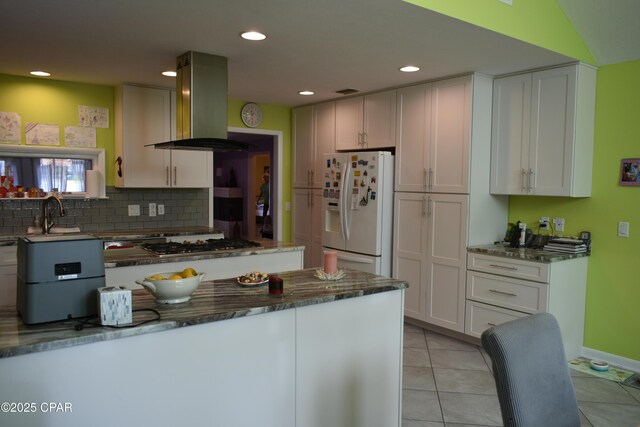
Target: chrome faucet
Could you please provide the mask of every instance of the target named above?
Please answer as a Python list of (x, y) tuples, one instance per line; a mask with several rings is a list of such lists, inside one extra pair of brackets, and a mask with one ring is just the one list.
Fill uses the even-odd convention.
[(50, 230), (54, 224), (51, 217), (52, 212), (49, 212), (48, 205), (51, 200), (55, 200), (57, 202), (59, 209), (59, 216), (62, 217), (66, 215), (66, 213), (61, 200), (57, 197), (52, 195), (45, 198), (42, 203), (42, 219), (41, 221), (43, 234), (49, 234)]

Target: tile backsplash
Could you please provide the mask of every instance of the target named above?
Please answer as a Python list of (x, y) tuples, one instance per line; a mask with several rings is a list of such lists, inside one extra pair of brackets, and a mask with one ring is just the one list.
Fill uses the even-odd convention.
[[(54, 202), (50, 204), (50, 209), (54, 210), (54, 224), (69, 227), (79, 227), (82, 232), (125, 230), (137, 230), (159, 228), (207, 226), (210, 206), (208, 189), (122, 189), (107, 186), (106, 193), (107, 199), (62, 199), (67, 215), (59, 218)], [(0, 199), (0, 235), (25, 234), (29, 226), (33, 225), (34, 217), (41, 217), (42, 200), (30, 200)], [(149, 203), (164, 204), (165, 214), (149, 217)], [(140, 216), (128, 216), (128, 205), (140, 205)]]

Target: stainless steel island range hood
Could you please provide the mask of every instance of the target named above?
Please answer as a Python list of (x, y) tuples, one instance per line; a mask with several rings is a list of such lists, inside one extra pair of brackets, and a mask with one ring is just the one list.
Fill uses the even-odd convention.
[(227, 73), (227, 58), (219, 56), (190, 51), (177, 58), (176, 75), (176, 140), (148, 145), (161, 149), (170, 149), (212, 151), (242, 151), (248, 148), (247, 144), (227, 139), (227, 94), (228, 90)]

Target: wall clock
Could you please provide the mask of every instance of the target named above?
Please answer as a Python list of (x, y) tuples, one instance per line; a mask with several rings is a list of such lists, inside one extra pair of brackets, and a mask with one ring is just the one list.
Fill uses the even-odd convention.
[(261, 109), (259, 105), (255, 103), (246, 103), (242, 108), (241, 113), (241, 117), (242, 121), (245, 125), (249, 127), (254, 128), (260, 125), (263, 118), (263, 114)]

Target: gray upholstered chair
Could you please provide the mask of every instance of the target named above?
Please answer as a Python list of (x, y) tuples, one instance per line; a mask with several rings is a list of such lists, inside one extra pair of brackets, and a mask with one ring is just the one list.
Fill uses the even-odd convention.
[(552, 314), (543, 313), (525, 317), (490, 328), (483, 333), (481, 339), (482, 345), (491, 358), (504, 426), (531, 427), (580, 426), (579, 412), (567, 361), (565, 355), (559, 326)]

